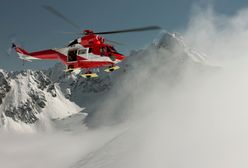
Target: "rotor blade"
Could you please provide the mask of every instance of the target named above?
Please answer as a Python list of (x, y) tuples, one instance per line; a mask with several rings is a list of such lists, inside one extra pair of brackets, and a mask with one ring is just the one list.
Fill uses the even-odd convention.
[(111, 40), (105, 39), (106, 42), (116, 45), (126, 45), (126, 44), (115, 41)]
[(143, 27), (137, 28), (127, 29), (114, 31), (102, 32), (97, 32), (93, 34), (112, 34), (119, 33), (134, 32), (147, 31), (151, 30), (155, 30), (162, 29), (158, 26), (146, 26), (148, 27)]
[(59, 31), (61, 32), (57, 32), (63, 34), (76, 35), (83, 35), (83, 33), (81, 32), (69, 32)]
[(13, 48), (11, 47), (10, 47), (6, 50), (6, 54), (9, 56), (10, 56)]
[(47, 10), (47, 11), (60, 18), (77, 29), (81, 30), (80, 26), (79, 26), (75, 23), (66, 17), (61, 13), (52, 7), (47, 5), (43, 5), (43, 8)]

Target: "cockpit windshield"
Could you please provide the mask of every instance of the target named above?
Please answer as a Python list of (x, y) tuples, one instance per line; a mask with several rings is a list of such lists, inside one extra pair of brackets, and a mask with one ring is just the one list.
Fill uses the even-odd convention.
[(116, 49), (112, 46), (108, 46), (108, 48), (107, 48), (110, 52), (117, 53), (118, 53)]

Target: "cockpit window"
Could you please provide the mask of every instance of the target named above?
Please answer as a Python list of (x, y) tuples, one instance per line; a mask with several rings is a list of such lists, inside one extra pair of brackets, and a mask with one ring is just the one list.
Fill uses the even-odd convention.
[(84, 49), (80, 49), (82, 50), (78, 50), (78, 54), (81, 55), (86, 54), (86, 51), (88, 50)]
[(111, 50), (108, 46), (107, 48), (107, 52), (111, 52)]
[(110, 46), (107, 48), (109, 49), (107, 50), (112, 52), (117, 53), (116, 49), (114, 47)]

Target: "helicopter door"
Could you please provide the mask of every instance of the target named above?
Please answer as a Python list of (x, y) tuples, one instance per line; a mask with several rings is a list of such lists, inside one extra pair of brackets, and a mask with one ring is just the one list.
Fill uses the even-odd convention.
[(77, 49), (70, 49), (68, 52), (68, 57), (67, 62), (72, 62), (77, 61)]

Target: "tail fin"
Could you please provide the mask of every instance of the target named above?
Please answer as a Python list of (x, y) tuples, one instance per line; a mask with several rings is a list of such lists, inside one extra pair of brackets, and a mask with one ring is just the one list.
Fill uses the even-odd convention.
[(13, 47), (19, 56), (19, 58), (24, 60), (29, 61), (32, 59), (38, 59), (34, 57), (33, 57), (29, 54), (30, 53), (25, 50), (19, 47), (15, 44), (13, 42), (12, 47), (12, 49)]
[(12, 46), (12, 48), (14, 48), (18, 54), (18, 55), (21, 54), (25, 55), (29, 55), (29, 53), (25, 50), (17, 46), (13, 43)]

